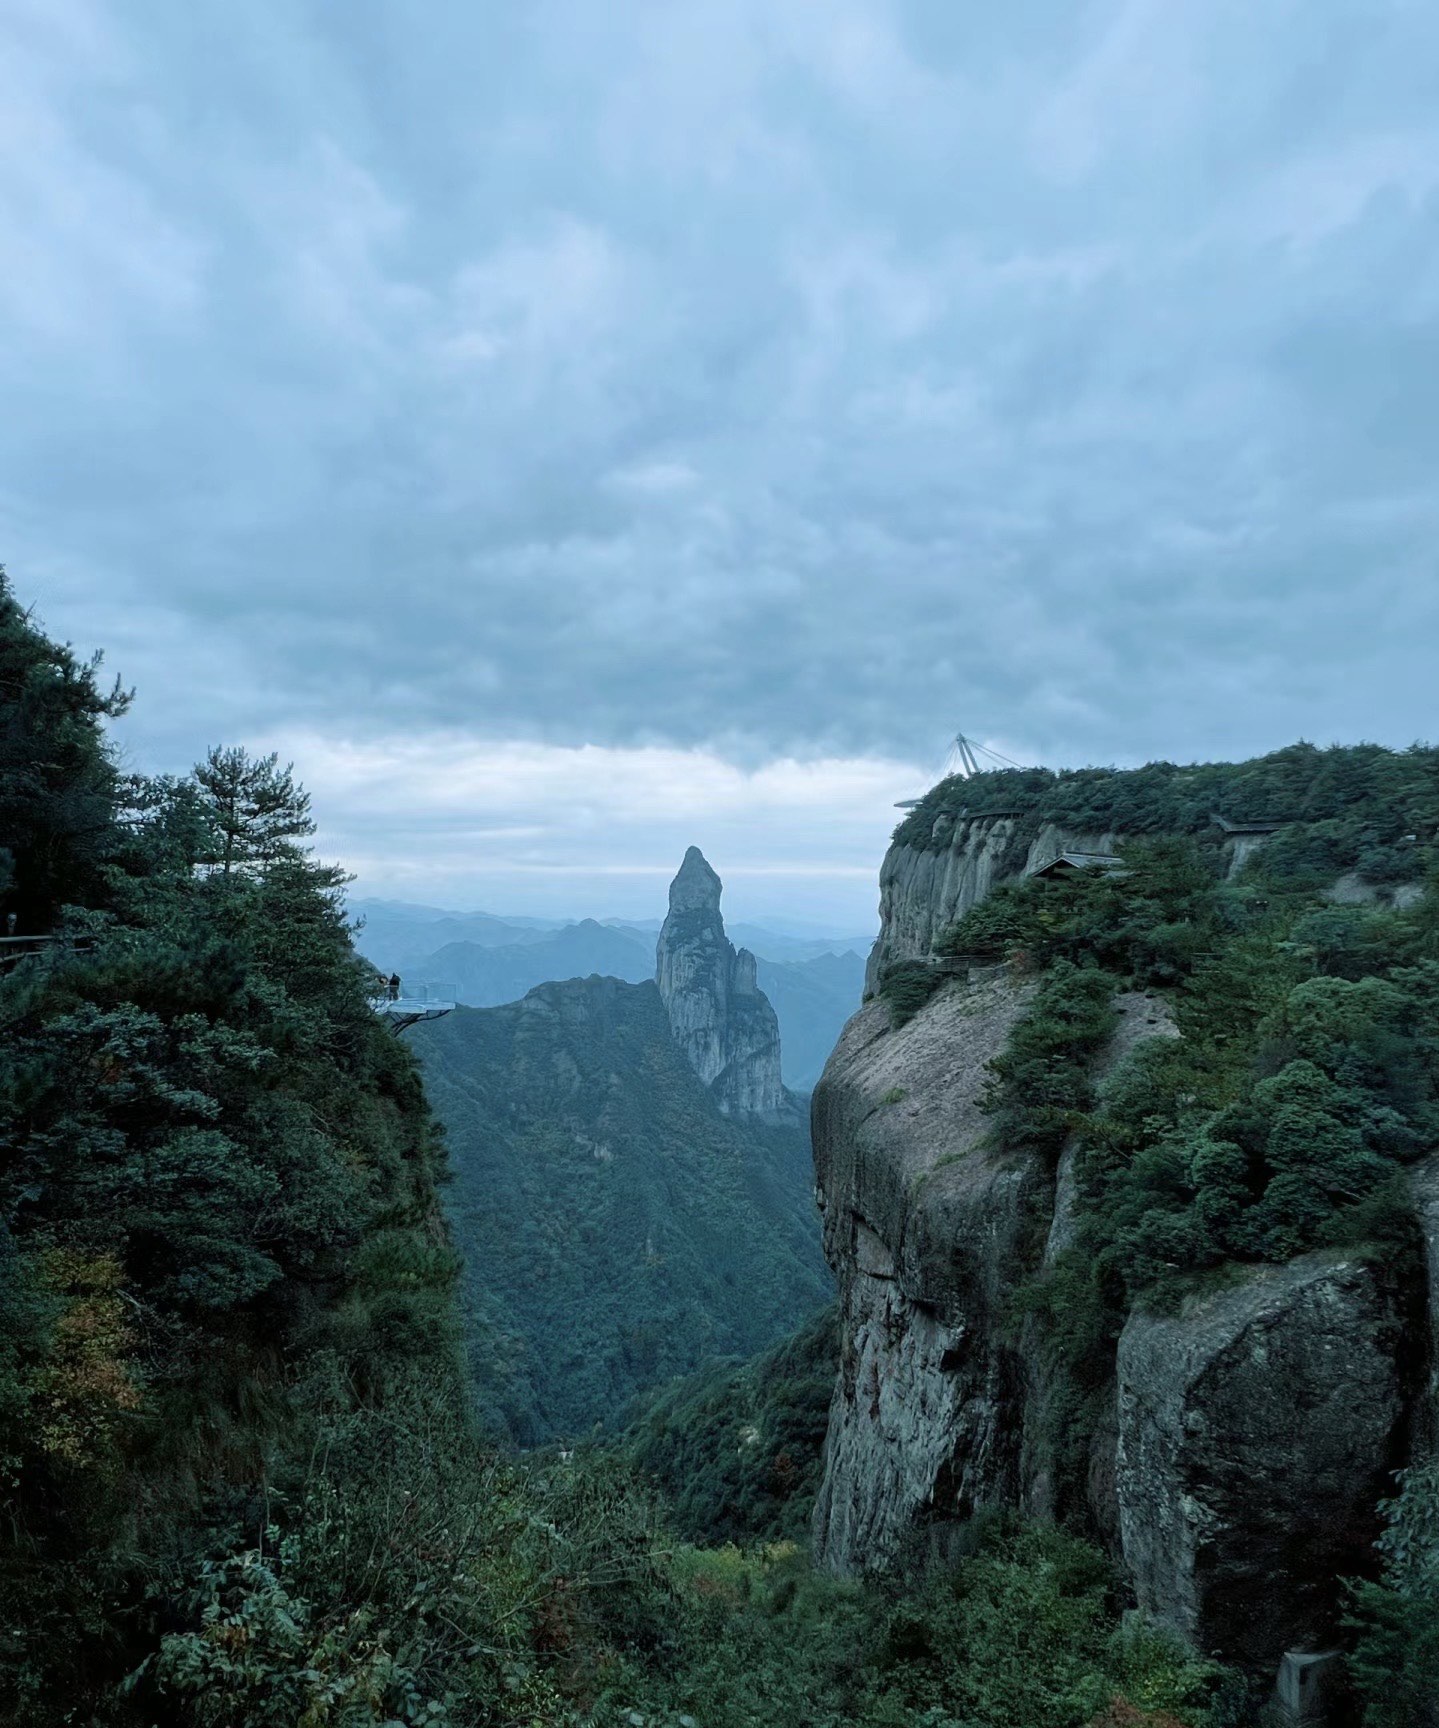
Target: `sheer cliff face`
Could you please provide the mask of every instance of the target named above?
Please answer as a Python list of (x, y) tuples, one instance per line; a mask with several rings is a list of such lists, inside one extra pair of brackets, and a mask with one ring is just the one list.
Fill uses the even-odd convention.
[[(987, 1062), (1001, 1051), (1034, 986), (1001, 970), (946, 985), (907, 1025), (892, 1031), (887, 1004), (872, 1001), (849, 1023), (813, 1097), (812, 1125), (826, 1252), (840, 1285), (841, 1353), (814, 1529), (818, 1558), (845, 1574), (889, 1563), (914, 1533), (939, 1542), (985, 1508), (1073, 1517), (1103, 1538), (1127, 1570), (1139, 1606), (1197, 1646), (1258, 1669), (1333, 1636), (1339, 1577), (1363, 1568), (1399, 1438), (1425, 1411), (1414, 1399), (1416, 1328), (1384, 1270), (1336, 1253), (1311, 1254), (1284, 1267), (1256, 1267), (1174, 1316), (1130, 1315), (1081, 1475), (1081, 1503), (1055, 1504), (1065, 1411), (1033, 1330), (1013, 1320), (1013, 1293), (1071, 1237), (1073, 1147), (1052, 1172), (1042, 1159), (994, 1145), (980, 1104)], [(1101, 1066), (1117, 1065), (1142, 1039), (1176, 1035), (1163, 1001), (1137, 993), (1117, 998), (1121, 1026)], [(1420, 1170), (1415, 1196), (1428, 1204), (1430, 1254), (1439, 1235), (1439, 1176)]]
[(902, 1029), (890, 1032), (887, 1004), (871, 1002), (847, 1026), (813, 1099), (812, 1125), (826, 1254), (838, 1277), (841, 1311), (841, 1365), (832, 1406), (815, 1530), (818, 1556), (836, 1570), (849, 1573), (889, 1559), (915, 1524), (965, 1519), (982, 1508), (1017, 1501), (1020, 1430), (1011, 1417), (1023, 1380), (1019, 1355), (1003, 1338), (999, 1312), (1005, 1291), (1022, 1273), (1026, 1218), (1040, 1173), (1027, 1165), (994, 1158), (983, 1148), (986, 1119), (978, 1107), (986, 1062), (1000, 1053), (1028, 991), (998, 978), (981, 986), (976, 996), (951, 986)]
[(1119, 838), (1113, 832), (1083, 831), (1046, 824), (1029, 843), (1017, 837), (1018, 821), (1004, 816), (958, 819), (943, 813), (935, 821), (929, 846), (892, 845), (881, 868), (881, 931), (871, 955), (866, 978), (866, 993), (876, 991), (882, 970), (890, 963), (927, 956), (944, 929), (981, 901), (1002, 881), (1012, 880), (1068, 851), (1111, 852)]
[[(985, 1509), (1021, 1506), (1044, 1515), (1055, 1511), (1046, 1412), (1051, 1389), (1006, 1312), (1016, 1286), (1068, 1244), (1073, 1200), (1072, 1148), (1052, 1174), (1043, 1160), (992, 1145), (982, 1100), (988, 1063), (1001, 1052), (1035, 985), (997, 968), (971, 982), (949, 984), (907, 1025), (891, 1031), (888, 1005), (872, 1001), (849, 1023), (813, 1098), (812, 1128), (827, 1257), (838, 1275), (842, 1318), (842, 1362), (831, 1413), (815, 1536), (819, 1557), (842, 1573), (887, 1562), (916, 1523), (943, 1531)], [(1118, 998), (1119, 1026), (1103, 1061), (1113, 1066), (1144, 1038), (1174, 1035), (1164, 1004), (1138, 993)], [(1094, 1460), (1094, 1522), (1118, 1535), (1117, 1518), (1107, 1490), (1113, 1475), (1113, 1431), (1107, 1456)]]
[(723, 1112), (740, 1116), (775, 1116), (789, 1109), (789, 1099), (781, 1084), (779, 1027), (774, 1011), (758, 985), (755, 957), (746, 950), (736, 950), (726, 937), (720, 909), (722, 882), (697, 848), (690, 847), (670, 889), (669, 908), (657, 945), (656, 980), (676, 1039), (694, 1071), (711, 1090)]
[[(1053, 1168), (1037, 1156), (995, 1144), (981, 1104), (988, 1062), (1002, 1051), (1035, 986), (1022, 974), (996, 966), (944, 984), (912, 1020), (895, 1029), (887, 1003), (873, 999), (849, 1022), (813, 1096), (812, 1129), (826, 1253), (840, 1284), (841, 1352), (814, 1531), (818, 1558), (842, 1574), (890, 1563), (914, 1536), (937, 1543), (987, 1507), (1072, 1518), (1099, 1536), (1125, 1568), (1140, 1607), (1197, 1645), (1258, 1670), (1333, 1636), (1343, 1575), (1363, 1571), (1377, 1527), (1374, 1508), (1405, 1448), (1439, 1441), (1439, 1157), (1412, 1172), (1413, 1197), (1427, 1252), (1429, 1319), (1387, 1266), (1328, 1251), (1281, 1267), (1254, 1267), (1173, 1315), (1130, 1314), (1082, 1457), (1064, 1431), (1074, 1418), (1032, 1324), (1015, 1320), (1014, 1292), (1073, 1240), (1075, 1147)], [(1046, 831), (1035, 843), (1012, 845), (1000, 818), (962, 823), (952, 846), (892, 849), (884, 868), (884, 924), (872, 966), (928, 954), (937, 933), (999, 884), (1062, 849), (1109, 850), (1114, 836)], [(1117, 998), (1121, 1026), (1100, 1061), (1100, 1078), (1148, 1038), (1179, 1036), (1163, 999), (1135, 993)]]

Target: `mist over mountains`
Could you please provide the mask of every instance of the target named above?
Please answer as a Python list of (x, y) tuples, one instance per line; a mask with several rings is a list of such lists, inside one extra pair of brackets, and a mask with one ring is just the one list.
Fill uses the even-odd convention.
[[(659, 919), (631, 922), (586, 918), (571, 923), (477, 912), (455, 912), (413, 903), (363, 899), (351, 903), (352, 916), (363, 921), (356, 939), (360, 951), (383, 971), (400, 973), (407, 989), (475, 1007), (495, 1006), (520, 999), (539, 984), (598, 975), (638, 984), (653, 977)], [(757, 955), (759, 984), (772, 1003), (781, 1025), (783, 1083), (796, 1092), (812, 1089), (846, 1019), (859, 1004), (870, 936), (779, 930), (755, 922), (727, 926), (735, 942)]]

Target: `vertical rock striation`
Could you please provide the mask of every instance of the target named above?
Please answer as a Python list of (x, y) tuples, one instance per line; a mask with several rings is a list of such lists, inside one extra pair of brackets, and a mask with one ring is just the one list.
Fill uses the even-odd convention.
[(962, 817), (941, 814), (934, 823), (931, 846), (891, 845), (880, 871), (881, 927), (866, 973), (866, 993), (873, 995), (888, 964), (928, 956), (941, 933), (1005, 881), (1014, 881), (1068, 851), (1112, 852), (1120, 839), (1113, 831), (1085, 831), (1046, 823), (1026, 841), (1015, 818), (1006, 815)]
[(906, 1026), (891, 1033), (887, 1004), (871, 1002), (850, 1022), (813, 1098), (812, 1128), (826, 1252), (840, 1286), (841, 1364), (831, 1409), (815, 1528), (817, 1556), (835, 1571), (847, 1574), (890, 1561), (913, 1525), (933, 1526), (939, 1534), (984, 1508), (1012, 1504), (1017, 1496), (1020, 1428), (1012, 1415), (1021, 1378), (1019, 1359), (1003, 1333), (1005, 1289), (1022, 1276), (1030, 1213), (1045, 1177), (1038, 1161), (997, 1158), (987, 1145), (987, 1119), (979, 1106), (986, 1062), (999, 1054), (1031, 988), (999, 975), (974, 989), (949, 984)]
[[(812, 1129), (826, 1253), (839, 1281), (842, 1353), (831, 1414), (815, 1531), (818, 1557), (845, 1573), (888, 1562), (917, 1522), (938, 1536), (987, 1507), (1024, 1505), (1037, 1512), (1053, 1511), (1053, 1436), (1044, 1416), (1052, 1391), (1028, 1333), (1015, 1330), (1008, 1299), (1037, 1265), (1065, 1248), (1074, 1222), (1074, 1147), (1066, 1148), (1056, 1177), (1043, 1158), (994, 1146), (982, 1102), (989, 1062), (1000, 1054), (1033, 993), (1033, 984), (1001, 970), (943, 987), (919, 1015), (892, 1031), (887, 1004), (873, 1001), (850, 1021), (813, 1098)], [(1147, 1038), (1177, 1035), (1164, 1003), (1137, 991), (1117, 998), (1118, 1026), (1099, 1066), (1106, 1073)], [(1096, 1459), (1094, 1523), (1111, 1528), (1112, 1431), (1108, 1457)]]
[(736, 950), (726, 937), (720, 906), (722, 882), (697, 847), (691, 846), (670, 888), (669, 908), (657, 945), (656, 979), (674, 1035), (692, 1068), (712, 1091), (722, 1112), (739, 1116), (777, 1116), (788, 1112), (791, 1103), (781, 1083), (779, 1026), (773, 1009), (758, 985), (756, 959), (748, 950)]

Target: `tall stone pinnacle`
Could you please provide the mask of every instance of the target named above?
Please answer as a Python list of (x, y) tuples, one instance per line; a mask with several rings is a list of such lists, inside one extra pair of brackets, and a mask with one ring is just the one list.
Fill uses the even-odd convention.
[(697, 910), (711, 912), (720, 923), (721, 931), (720, 903), (722, 891), (722, 882), (698, 847), (692, 845), (687, 850), (679, 870), (669, 888), (669, 908), (671, 912)]
[(722, 882), (697, 847), (690, 846), (669, 891), (669, 911), (658, 939), (656, 979), (674, 1034), (694, 1070), (715, 1095), (721, 1111), (736, 1115), (772, 1115), (786, 1108), (786, 1097), (781, 1083), (779, 1027), (774, 1010), (758, 986), (756, 960), (746, 949), (737, 951), (727, 939), (720, 910)]

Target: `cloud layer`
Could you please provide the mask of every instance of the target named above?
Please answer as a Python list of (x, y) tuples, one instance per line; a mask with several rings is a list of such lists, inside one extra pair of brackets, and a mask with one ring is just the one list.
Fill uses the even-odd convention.
[(537, 0), (521, 8), (371, 0), (283, 8), (7, 0), (0, 57), (0, 550), (48, 620), (141, 684), (134, 749), (172, 765), (212, 737), (279, 737), (386, 755), (403, 739), (707, 753), (750, 770), (786, 758), (933, 760), (957, 724), (1029, 759), (1065, 762), (1242, 753), (1302, 735), (1407, 742), (1431, 728), (1439, 458), (1439, 16), (1420, 0), (1031, 0), (985, 9), (932, 0)]
[(343, 859), (368, 891), (444, 904), (501, 906), (512, 912), (557, 916), (662, 917), (668, 886), (688, 845), (699, 844), (722, 874), (727, 917), (779, 916), (849, 935), (873, 930), (877, 863), (894, 817), (893, 799), (916, 790), (912, 767), (880, 759), (781, 759), (747, 770), (705, 750), (481, 744), (459, 732), (358, 745), (307, 734), (274, 740), (296, 754), (320, 818), (323, 854)]

